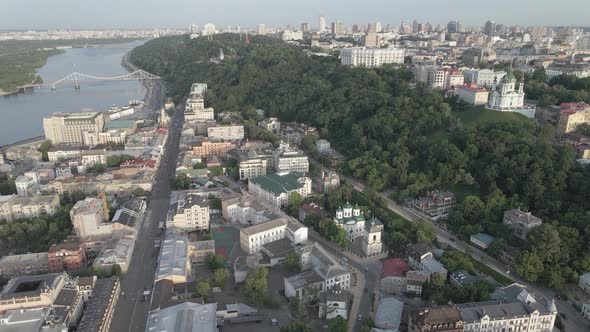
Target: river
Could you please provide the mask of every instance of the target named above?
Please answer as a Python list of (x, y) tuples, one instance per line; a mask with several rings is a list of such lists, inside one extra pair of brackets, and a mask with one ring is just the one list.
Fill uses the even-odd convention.
[[(81, 90), (75, 90), (72, 83), (56, 86), (56, 91), (46, 87), (22, 94), (0, 97), (0, 146), (43, 134), (42, 118), (56, 112), (77, 112), (89, 109), (96, 111), (105, 111), (114, 105), (125, 105), (131, 100), (144, 98), (145, 90), (139, 81), (118, 81), (92, 82), (80, 82)], [(144, 42), (137, 41), (131, 43), (108, 45), (98, 47), (66, 49), (64, 53), (49, 57), (45, 66), (39, 69), (38, 73), (46, 83), (56, 81), (75, 71), (93, 76), (108, 77), (126, 74), (127, 70), (121, 66), (121, 59), (128, 51)]]

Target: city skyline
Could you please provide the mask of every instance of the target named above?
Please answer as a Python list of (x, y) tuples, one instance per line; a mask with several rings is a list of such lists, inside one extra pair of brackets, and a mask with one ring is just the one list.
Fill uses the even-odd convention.
[[(99, 4), (91, 4), (70, 0), (63, 0), (59, 3), (31, 0), (29, 8), (36, 8), (36, 11), (25, 10), (18, 3), (5, 3), (0, 14), (0, 30), (87, 29), (97, 29), (116, 28), (122, 29), (145, 28), (186, 28), (190, 23), (202, 26), (207, 23), (213, 23), (220, 27), (234, 26), (238, 25), (250, 28), (262, 23), (272, 26), (298, 25), (302, 22), (308, 22), (313, 29), (317, 29), (319, 16), (324, 15), (327, 23), (339, 20), (348, 25), (380, 21), (384, 27), (388, 24), (397, 25), (402, 21), (409, 22), (416, 20), (433, 24), (444, 24), (452, 20), (461, 20), (466, 26), (482, 26), (487, 19), (508, 25), (583, 26), (587, 24), (583, 13), (590, 10), (590, 2), (579, 0), (563, 0), (558, 7), (554, 2), (529, 0), (518, 1), (518, 6), (507, 0), (496, 1), (494, 6), (482, 10), (474, 5), (474, 1), (456, 0), (451, 4), (430, 0), (426, 0), (419, 3), (403, 3), (377, 0), (370, 7), (365, 3), (342, 6), (342, 2), (331, 0), (324, 1), (320, 4), (307, 0), (296, 3), (278, 3), (267, 0), (261, 0), (247, 3), (233, 0), (221, 7), (214, 3), (195, 3), (188, 0), (175, 0), (163, 2), (153, 0), (117, 2), (113, 0), (105, 0)], [(141, 3), (141, 11), (137, 11), (136, 6)], [(550, 3), (554, 8), (548, 10)], [(571, 8), (578, 8), (573, 13)]]

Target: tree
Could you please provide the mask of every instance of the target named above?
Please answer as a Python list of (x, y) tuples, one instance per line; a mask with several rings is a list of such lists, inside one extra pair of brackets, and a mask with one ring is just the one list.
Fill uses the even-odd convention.
[(220, 199), (216, 197), (212, 199), (211, 200), (211, 208), (213, 209), (222, 210), (222, 203)]
[(205, 258), (205, 263), (210, 270), (213, 271), (225, 267), (225, 259), (223, 255), (210, 253)]
[(292, 297), (290, 300), (289, 305), (292, 316), (294, 320), (299, 321), (305, 321), (307, 315), (305, 306), (302, 300), (298, 297)]
[(300, 322), (292, 321), (286, 325), (282, 327), (280, 331), (283, 332), (312, 332), (311, 328), (309, 328), (304, 322)]
[(469, 257), (456, 250), (446, 250), (444, 254), (441, 259), (441, 263), (446, 267), (448, 271), (466, 270), (472, 272), (475, 270), (472, 262)]
[(214, 176), (222, 176), (223, 174), (223, 168), (220, 166), (214, 166), (209, 168), (209, 172)]
[(206, 164), (202, 163), (203, 162), (198, 162), (193, 165), (193, 169), (202, 169), (206, 168)]
[(229, 270), (226, 268), (219, 268), (214, 271), (212, 278), (212, 284), (214, 287), (218, 287), (223, 288), (226, 282), (230, 275)]
[(535, 252), (525, 251), (518, 256), (515, 263), (515, 270), (517, 274), (524, 279), (528, 281), (535, 281), (539, 278), (543, 271), (543, 263), (541, 259)]
[(332, 332), (346, 332), (348, 329), (347, 322), (342, 317), (338, 316), (335, 318), (330, 320), (328, 324), (329, 331)]
[(300, 257), (297, 253), (293, 252), (292, 252), (287, 255), (285, 263), (285, 266), (289, 272), (293, 273), (298, 272), (301, 270)]
[(45, 161), (49, 161), (48, 155), (48, 151), (52, 144), (51, 140), (46, 140), (38, 147), (37, 151), (41, 152), (42, 154), (42, 160)]
[(432, 226), (425, 221), (421, 221), (417, 224), (416, 237), (416, 242), (421, 243), (425, 243), (432, 244), (436, 238), (436, 231), (433, 226)]
[(145, 197), (147, 195), (147, 191), (144, 189), (140, 187), (139, 187), (135, 189), (134, 188), (133, 192), (132, 192), (134, 196), (139, 197)]
[(211, 294), (211, 285), (206, 281), (198, 281), (196, 285), (196, 292), (197, 296), (201, 297), (206, 301)]
[(110, 167), (118, 167), (124, 162), (130, 160), (134, 160), (135, 158), (134, 156), (126, 154), (123, 154), (119, 155), (109, 156), (107, 159), (107, 166)]
[(259, 266), (249, 271), (243, 284), (241, 289), (243, 293), (250, 303), (255, 304), (261, 304), (264, 300), (268, 285), (268, 272), (266, 268)]
[(112, 275), (120, 277), (122, 274), (122, 270), (120, 265), (118, 264), (114, 264), (112, 267), (111, 275), (112, 273)]

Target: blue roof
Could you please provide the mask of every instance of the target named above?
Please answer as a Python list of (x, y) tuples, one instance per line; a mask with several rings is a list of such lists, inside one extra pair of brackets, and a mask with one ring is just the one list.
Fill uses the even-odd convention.
[(495, 239), (495, 238), (487, 234), (483, 233), (478, 233), (471, 236), (482, 242), (488, 245), (490, 245)]

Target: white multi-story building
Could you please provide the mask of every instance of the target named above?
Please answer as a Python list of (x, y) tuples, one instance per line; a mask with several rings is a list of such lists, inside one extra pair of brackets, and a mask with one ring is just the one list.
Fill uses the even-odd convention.
[(291, 194), (296, 192), (303, 197), (309, 196), (312, 192), (312, 182), (310, 178), (303, 176), (303, 174), (295, 172), (291, 172), (283, 175), (275, 174), (271, 174), (250, 179), (248, 185), (248, 190), (252, 195), (277, 207), (280, 207), (288, 204)]
[(35, 178), (23, 175), (16, 177), (15, 184), (18, 196), (29, 196), (29, 193), (30, 189), (37, 185), (38, 185), (38, 183)]
[(253, 254), (260, 251), (263, 245), (268, 243), (287, 238), (294, 244), (298, 244), (307, 241), (307, 228), (298, 222), (288, 221), (282, 218), (281, 218), (240, 229), (240, 247), (249, 254)]
[(506, 75), (506, 71), (495, 71), (491, 69), (475, 69), (467, 69), (463, 71), (464, 79), (469, 82), (477, 84), (477, 87), (483, 87), (490, 88), (494, 82), (494, 81), (498, 82)]
[(120, 145), (125, 144), (126, 140), (126, 132), (123, 130), (107, 130), (109, 131), (99, 133), (98, 138), (99, 144), (105, 145), (111, 143)]
[(196, 195), (189, 195), (183, 200), (177, 202), (175, 214), (171, 222), (167, 227), (177, 228), (185, 231), (208, 230), (210, 218), (208, 201), (200, 196)]
[(53, 162), (59, 161), (77, 158), (80, 157), (81, 153), (85, 148), (81, 146), (65, 146), (55, 146), (51, 147), (48, 151), (48, 157), (49, 161), (55, 161)]
[(253, 254), (259, 251), (263, 245), (275, 241), (285, 238), (285, 231), (288, 221), (281, 218), (240, 229), (240, 247), (249, 254)]
[(81, 161), (84, 168), (88, 168), (98, 164), (107, 165), (107, 154), (105, 149), (100, 150), (99, 148), (95, 150), (85, 150), (80, 153)]
[(332, 289), (337, 285), (340, 290), (349, 290), (351, 286), (351, 275), (349, 270), (341, 264), (336, 258), (331, 255), (320, 245), (314, 242), (305, 246), (297, 248), (297, 251), (300, 256), (301, 262), (302, 272), (293, 276), (287, 277), (284, 280), (285, 296), (289, 298), (294, 297), (304, 298), (310, 293), (318, 294), (310, 291), (313, 287), (318, 291), (323, 292)]
[(214, 125), (216, 126), (211, 126), (207, 128), (207, 134), (208, 138), (215, 140), (240, 140), (244, 139), (244, 125), (229, 125), (225, 126), (219, 125)]
[(254, 196), (235, 193), (221, 198), (222, 208), (222, 214), (225, 219), (231, 222), (237, 222), (246, 225), (257, 224), (276, 219), (278, 215), (261, 204), (256, 200)]
[(102, 132), (105, 122), (104, 114), (96, 112), (87, 112), (83, 113), (55, 113), (50, 117), (43, 118), (43, 126), (46, 138), (52, 141), (53, 144), (88, 144), (84, 140), (84, 132), (91, 132), (98, 133)]
[(539, 217), (534, 216), (529, 212), (524, 212), (519, 209), (513, 209), (505, 211), (503, 219), (503, 223), (512, 229), (515, 236), (521, 239), (526, 240), (527, 235), (533, 228), (538, 227), (542, 225), (542, 221)]
[(284, 41), (301, 40), (303, 40), (303, 32), (301, 31), (285, 30), (280, 33), (280, 39)]
[(493, 331), (516, 331), (539, 332), (552, 332), (557, 313), (557, 309), (554, 301), (544, 304), (537, 302), (533, 302), (529, 303), (517, 300), (509, 301), (508, 302), (496, 300), (494, 301), (478, 302), (461, 304), (457, 305), (461, 318), (464, 323), (464, 332), (470, 332)]
[(433, 67), (429, 72), (429, 86), (434, 89), (436, 88), (441, 89), (450, 89), (455, 86), (461, 86), (464, 82), (464, 78), (462, 73), (457, 69), (445, 67), (438, 67), (440, 68)]
[(275, 117), (271, 117), (263, 120), (259, 122), (258, 121), (258, 125), (266, 130), (275, 134), (280, 134), (281, 122)]
[(340, 54), (341, 64), (355, 67), (362, 66), (370, 68), (379, 67), (385, 64), (404, 64), (405, 49), (391, 48), (376, 48), (354, 47), (352, 48), (346, 48), (342, 49)]
[(32, 197), (20, 197), (13, 195), (8, 196), (0, 196), (0, 220), (8, 221), (9, 222), (19, 219), (36, 217), (45, 214), (50, 216), (56, 213), (60, 207), (59, 196), (57, 195), (40, 196)]
[(288, 144), (281, 142), (280, 147), (276, 149), (273, 153), (274, 163), (274, 167), (277, 173), (286, 173), (290, 172), (309, 173), (309, 163), (308, 158), (301, 150), (290, 148)]

